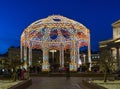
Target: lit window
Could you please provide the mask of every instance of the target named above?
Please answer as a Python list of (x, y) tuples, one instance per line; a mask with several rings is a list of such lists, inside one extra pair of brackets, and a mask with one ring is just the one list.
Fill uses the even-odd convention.
[(99, 59), (99, 56), (98, 57)]

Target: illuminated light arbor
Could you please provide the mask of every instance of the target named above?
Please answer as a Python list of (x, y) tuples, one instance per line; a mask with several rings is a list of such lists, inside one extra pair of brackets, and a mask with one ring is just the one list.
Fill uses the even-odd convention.
[[(60, 54), (59, 62), (60, 66), (60, 67), (64, 67), (64, 50), (69, 49), (70, 49), (70, 64), (69, 62), (70, 67), (70, 71), (77, 71), (77, 67), (79, 63), (78, 61), (80, 60), (79, 55), (79, 48), (84, 46), (88, 46), (88, 60), (90, 64), (90, 70), (91, 68), (91, 60), (90, 43), (90, 31), (84, 26), (80, 23), (78, 22), (67, 18), (59, 15), (53, 15), (46, 18), (36, 21), (26, 28), (23, 32), (21, 36), (21, 61), (24, 61), (24, 65), (26, 69), (27, 67), (32, 65), (32, 49), (41, 49), (43, 52), (43, 56), (42, 71), (50, 71), (49, 56), (49, 52), (51, 49), (54, 50), (59, 50)], [(28, 57), (27, 59), (27, 52), (29, 56)]]

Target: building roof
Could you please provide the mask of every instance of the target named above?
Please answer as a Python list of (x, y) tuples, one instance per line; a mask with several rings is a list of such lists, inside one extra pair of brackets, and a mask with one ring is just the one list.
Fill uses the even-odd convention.
[(109, 40), (100, 41), (99, 44), (105, 44), (109, 42), (113, 41), (113, 39), (107, 39)]
[(109, 46), (110, 48), (110, 46), (113, 47), (117, 46), (115, 47), (119, 46), (120, 42), (120, 38), (115, 38), (117, 39), (112, 39), (99, 42), (99, 44), (100, 48)]
[(120, 20), (118, 20), (111, 25), (114, 27), (120, 26)]

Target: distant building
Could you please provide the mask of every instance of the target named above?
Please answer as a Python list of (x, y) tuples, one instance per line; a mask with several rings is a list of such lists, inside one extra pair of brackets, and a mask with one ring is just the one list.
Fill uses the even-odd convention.
[(10, 60), (14, 59), (12, 60), (16, 59), (20, 59), (20, 48), (10, 47), (8, 50), (8, 57)]
[(100, 59), (98, 52), (97, 54), (92, 54), (91, 57), (92, 61), (95, 61)]
[[(92, 70), (93, 72), (95, 68), (97, 72), (98, 70), (99, 72), (100, 64), (100, 56), (98, 51), (94, 52), (92, 52), (91, 57), (91, 62), (92, 60), (91, 64)], [(87, 56), (88, 56), (86, 52), (85, 51), (83, 52), (81, 51), (80, 55), (79, 53), (81, 62), (81, 67), (82, 67), (86, 66), (88, 69), (89, 65), (89, 61)]]
[(0, 55), (0, 70), (3, 66), (3, 59)]
[(91, 54), (92, 66), (94, 67), (95, 66), (99, 66), (100, 62), (100, 57), (99, 53), (95, 53), (97, 54)]
[(0, 56), (0, 75), (2, 71), (2, 69), (4, 69), (5, 65), (4, 67), (5, 63), (7, 63), (6, 58), (7, 57), (1, 56)]
[[(20, 60), (20, 48), (19, 48), (12, 47), (8, 49), (8, 59), (13, 60), (17, 59)], [(37, 50), (32, 50), (33, 52), (32, 57), (33, 61), (32, 59), (33, 65), (33, 66), (37, 64), (35, 63), (39, 63), (43, 61), (41, 61), (42, 59), (42, 51), (40, 50), (35, 49)], [(27, 56), (28, 58), (28, 55)]]
[[(114, 63), (112, 64), (114, 68), (114, 70), (120, 70), (120, 20), (119, 20), (117, 21), (112, 24), (113, 30), (113, 38), (111, 39), (99, 42), (100, 54), (103, 54), (105, 51), (106, 49), (109, 53), (109, 56), (110, 54), (113, 58), (112, 62)], [(109, 62), (109, 60), (105, 60), (108, 62)], [(104, 55), (100, 55), (101, 57)]]

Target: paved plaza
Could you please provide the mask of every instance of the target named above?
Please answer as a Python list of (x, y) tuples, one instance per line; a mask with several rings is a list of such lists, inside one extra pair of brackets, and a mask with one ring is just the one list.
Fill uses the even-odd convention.
[(84, 78), (78, 77), (71, 77), (70, 79), (66, 79), (66, 77), (33, 77), (32, 80), (33, 83), (32, 84), (28, 89), (86, 89), (88, 88), (83, 88), (83, 86), (81, 84), (81, 80)]

